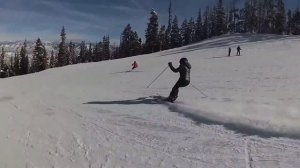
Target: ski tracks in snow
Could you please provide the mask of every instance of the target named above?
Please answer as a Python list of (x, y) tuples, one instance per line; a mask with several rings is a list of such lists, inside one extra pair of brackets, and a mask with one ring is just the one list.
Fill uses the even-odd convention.
[(247, 144), (247, 148), (249, 159), (249, 160), (248, 164), (250, 168), (259, 167), (288, 167), (292, 168), (300, 163), (300, 143), (294, 140), (284, 139), (271, 138), (271, 139), (252, 138), (251, 137), (246, 140)]
[(245, 140), (245, 156), (246, 168), (254, 168), (252, 164), (252, 160), (253, 162), (251, 155), (251, 149), (249, 149), (248, 142), (249, 141)]
[[(160, 109), (167, 107), (164, 105), (159, 105), (153, 109), (153, 113), (143, 113), (126, 110), (117, 112), (98, 109), (89, 113), (83, 112), (80, 108), (56, 106), (40, 102), (40, 107), (44, 109), (42, 114), (46, 117), (52, 117), (59, 124), (64, 124), (59, 115), (63, 115), (66, 113), (71, 113), (69, 125), (76, 120), (76, 127), (60, 125), (63, 129), (58, 132), (40, 132), (31, 125), (35, 121), (37, 116), (28, 117), (32, 119), (24, 129), (26, 130), (20, 139), (25, 155), (31, 155), (43, 145), (48, 148), (47, 164), (54, 168), (58, 168), (62, 166), (85, 167), (91, 168), (96, 167), (106, 168), (122, 166), (127, 167), (236, 167), (244, 167), (248, 168), (267, 167), (292, 167), (299, 164), (300, 152), (300, 143), (296, 140), (276, 138), (266, 139), (254, 136), (245, 136), (226, 129), (220, 125), (197, 123), (190, 119), (177, 114)], [(30, 168), (40, 164), (32, 161), (29, 156), (27, 160), (26, 166)], [(19, 113), (23, 113), (22, 107), (15, 105), (12, 101), (11, 106)], [(56, 111), (55, 115), (46, 115), (52, 111)], [(36, 139), (39, 135), (39, 141)]]
[[(96, 138), (99, 144), (95, 149), (107, 151), (105, 155), (101, 155), (101, 160), (98, 165), (102, 167), (113, 167), (118, 164), (111, 163), (123, 163), (121, 165), (130, 165), (137, 168), (140, 165), (152, 167), (184, 167), (244, 167), (248, 168), (267, 167), (271, 165), (275, 167), (291, 167), (298, 164), (300, 156), (300, 145), (297, 140), (277, 138), (271, 138), (267, 139), (255, 136), (246, 136), (227, 129), (221, 125), (197, 123), (190, 119), (176, 113), (158, 110), (161, 108), (165, 108), (165, 105), (157, 105), (157, 113), (154, 108), (152, 113), (142, 113), (127, 110), (116, 112), (111, 111), (100, 113), (96, 115), (87, 115), (83, 113), (78, 114), (78, 118), (82, 118), (83, 125), (90, 135)], [(132, 161), (133, 156), (138, 157), (141, 161)], [(175, 159), (174, 164), (170, 165), (169, 162)], [(128, 153), (122, 151), (132, 151)], [(92, 165), (96, 165), (94, 161)]]

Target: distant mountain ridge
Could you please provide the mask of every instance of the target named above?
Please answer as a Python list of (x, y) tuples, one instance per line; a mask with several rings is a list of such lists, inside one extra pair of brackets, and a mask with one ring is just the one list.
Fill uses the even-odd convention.
[[(11, 41), (13, 42), (6, 41), (2, 41), (4, 42), (0, 42), (0, 48), (1, 50), (3, 46), (4, 48), (6, 58), (7, 57), (9, 57), (14, 56), (17, 51), (21, 51), (20, 50), (23, 45), (24, 41)], [(59, 42), (44, 41), (43, 43), (49, 55), (50, 55), (51, 51), (57, 52), (58, 50), (58, 48)], [(33, 53), (34, 48), (35, 44), (35, 41), (27, 41), (27, 48), (28, 54), (30, 57)], [(79, 49), (80, 42), (73, 42), (76, 46), (77, 49)]]

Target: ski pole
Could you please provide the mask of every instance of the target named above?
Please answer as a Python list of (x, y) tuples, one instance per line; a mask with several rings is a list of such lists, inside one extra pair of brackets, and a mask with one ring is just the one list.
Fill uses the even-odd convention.
[(147, 87), (148, 88), (162, 75), (168, 68), (168, 66), (154, 79)]
[(190, 83), (191, 86), (198, 91), (205, 97), (202, 98), (207, 98), (208, 96), (195, 86), (194, 85)]

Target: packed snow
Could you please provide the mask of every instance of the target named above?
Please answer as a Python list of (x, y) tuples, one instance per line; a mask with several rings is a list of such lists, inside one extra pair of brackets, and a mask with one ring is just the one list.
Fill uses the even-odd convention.
[[(19, 167), (34, 168), (96, 168), (125, 167), (132, 168), (163, 167), (224, 168), (228, 167), (265, 168), (291, 168), (300, 167), (300, 66), (299, 47), (300, 37), (292, 36), (260, 35), (228, 35), (210, 39), (203, 42), (180, 48), (147, 55), (97, 63), (81, 64), (48, 70), (38, 73), (0, 80), (0, 102), (1, 106), (0, 131), (0, 167), (13, 168)], [(177, 67), (180, 57), (187, 57), (192, 65), (191, 82), (192, 86), (180, 89), (178, 100), (174, 104), (156, 100), (156, 96), (167, 96), (179, 76), (168, 69), (150, 88), (146, 87), (167, 65), (171, 60)], [(138, 61), (139, 69), (130, 72), (132, 61)], [(242, 49), (241, 56), (235, 56), (235, 49), (239, 44)], [(232, 57), (227, 57), (228, 47), (232, 47)]]

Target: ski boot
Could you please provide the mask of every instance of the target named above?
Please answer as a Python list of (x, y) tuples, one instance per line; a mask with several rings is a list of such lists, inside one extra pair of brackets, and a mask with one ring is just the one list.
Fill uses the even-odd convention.
[(169, 97), (164, 100), (172, 103), (174, 103), (174, 101), (178, 98), (176, 97)]

